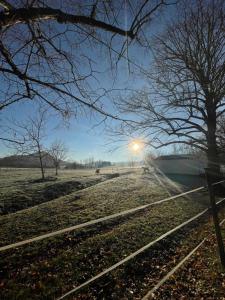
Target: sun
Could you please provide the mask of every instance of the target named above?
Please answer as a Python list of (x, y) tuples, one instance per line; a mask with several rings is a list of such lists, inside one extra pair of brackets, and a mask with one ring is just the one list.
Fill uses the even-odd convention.
[(134, 153), (134, 154), (138, 154), (140, 151), (141, 153), (141, 151), (143, 147), (143, 142), (142, 142), (139, 140), (134, 140), (129, 143), (129, 147), (130, 151)]
[(133, 151), (135, 152), (139, 150), (140, 148), (140, 144), (139, 144), (135, 142), (132, 146)]

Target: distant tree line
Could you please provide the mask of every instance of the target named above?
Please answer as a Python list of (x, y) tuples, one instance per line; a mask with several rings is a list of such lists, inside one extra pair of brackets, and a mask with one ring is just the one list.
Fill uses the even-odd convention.
[(106, 167), (112, 166), (112, 163), (109, 161), (96, 160), (96, 162), (92, 157), (83, 160), (79, 162), (75, 162), (67, 163), (66, 168), (67, 169), (85, 169), (94, 168), (92, 169)]

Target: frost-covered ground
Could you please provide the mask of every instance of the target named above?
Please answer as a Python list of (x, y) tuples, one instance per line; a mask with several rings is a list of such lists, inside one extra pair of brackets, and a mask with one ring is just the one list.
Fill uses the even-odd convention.
[(0, 168), (0, 215), (14, 212), (46, 202), (70, 193), (87, 187), (108, 179), (112, 177), (114, 173), (125, 174), (133, 172), (137, 169), (125, 168), (117, 168), (114, 167), (110, 168), (103, 168), (98, 176), (95, 173), (95, 169), (75, 170), (59, 170), (59, 176), (55, 177), (53, 169), (46, 169), (45, 174), (46, 178), (43, 182), (40, 178), (40, 169), (29, 169), (7, 168)]
[[(98, 183), (96, 175), (89, 175), (87, 182), (93, 181), (97, 184), (79, 191), (71, 192), (62, 197), (58, 197), (54, 200), (43, 203), (27, 209), (0, 217), (0, 224), (2, 228), (3, 235), (0, 239), (0, 244), (6, 243), (7, 235), (4, 234), (4, 226), (6, 223), (7, 231), (10, 230), (10, 239), (16, 240), (46, 232), (50, 230), (55, 230), (95, 219), (141, 205), (154, 202), (160, 200), (173, 194), (178, 194), (183, 191), (183, 187), (168, 179), (154, 174), (143, 174), (142, 169), (134, 169), (130, 170), (122, 170), (119, 177), (111, 179), (106, 179), (102, 182)], [(14, 229), (9, 227), (12, 221), (14, 225), (18, 225)], [(101, 181), (103, 175), (97, 177)], [(82, 178), (80, 175), (79, 182), (82, 182)], [(52, 189), (56, 189), (55, 184)], [(39, 186), (39, 191), (43, 188)]]
[[(8, 250), (1, 253), (0, 266), (0, 286), (3, 299), (53, 299), (100, 272), (189, 218), (201, 211), (208, 206), (208, 196), (204, 193), (180, 198), (151, 207), (142, 211), (79, 230), (34, 243), (17, 249)], [(109, 179), (82, 190), (71, 192), (66, 195), (39, 205), (0, 217), (0, 244), (5, 245), (44, 233), (91, 220), (162, 199), (170, 195), (180, 193), (185, 187), (155, 173), (143, 174), (142, 169), (130, 169), (121, 171), (119, 177)], [(116, 270), (111, 274), (105, 276), (87, 289), (82, 290), (67, 299), (139, 299), (148, 288), (146, 277), (158, 270), (157, 265), (164, 265), (170, 261), (170, 257), (183, 240), (189, 236), (191, 229), (187, 229), (161, 243), (134, 260)], [(158, 259), (162, 259), (159, 263)]]

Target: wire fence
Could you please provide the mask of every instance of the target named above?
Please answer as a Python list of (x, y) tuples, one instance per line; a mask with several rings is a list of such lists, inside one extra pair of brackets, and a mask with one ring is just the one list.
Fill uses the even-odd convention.
[[(42, 240), (73, 231), (94, 225), (100, 223), (111, 220), (116, 218), (125, 216), (145, 209), (149, 207), (173, 200), (204, 189), (208, 187), (205, 186), (201, 186), (201, 187), (196, 188), (186, 192), (176, 195), (157, 201), (130, 209), (103, 217), (86, 222), (76, 225), (68, 227), (55, 231), (54, 231), (44, 234), (31, 238), (0, 247), (0, 252), (11, 249)], [(217, 185), (222, 183), (225, 182), (225, 180), (223, 180), (213, 184), (213, 185)]]
[(151, 203), (140, 206), (120, 212), (96, 219), (83, 223), (65, 228), (55, 231), (40, 235), (36, 237), (31, 238), (11, 244), (0, 247), (0, 252), (14, 248), (15, 248), (26, 245), (27, 244), (45, 239), (76, 230), (91, 226), (100, 223), (111, 220), (116, 218), (125, 216), (145, 209), (149, 207), (163, 203), (169, 201), (185, 196), (191, 193), (203, 190), (206, 187), (202, 186), (192, 190), (173, 196)]
[[(210, 208), (207, 208), (193, 217), (191, 218), (179, 225), (162, 235), (153, 241), (142, 247), (115, 264), (86, 281), (80, 285), (72, 289), (63, 295), (59, 298), (56, 300), (61, 300), (74, 293), (93, 282), (100, 278), (108, 273), (112, 272), (115, 269), (132, 259), (141, 253), (148, 249), (154, 245), (158, 242), (164, 239), (172, 234), (177, 231), (198, 219), (204, 215), (208, 212)], [(222, 202), (225, 201), (225, 198), (218, 202), (217, 205)]]
[[(83, 228), (106, 221), (133, 213), (147, 208), (151, 206), (170, 201), (194, 192), (200, 191), (206, 188), (205, 186), (201, 186), (192, 190), (173, 196), (151, 203), (110, 215), (73, 226), (69, 227), (56, 231), (52, 232), (11, 244), (4, 246), (0, 247), (0, 252), (3, 251), (25, 245), (33, 242), (38, 241), (71, 231), (78, 229)], [(61, 300), (74, 293), (93, 282), (114, 270), (132, 259), (141, 253), (145, 251), (160, 241), (171, 235), (182, 228), (190, 224), (198, 219), (210, 211), (210, 208), (206, 208), (206, 209), (196, 215), (170, 230), (154, 240), (129, 255), (115, 264), (94, 276), (78, 286), (75, 287), (57, 299), (57, 300)], [(149, 295), (151, 294), (157, 289), (192, 255), (196, 252), (199, 247), (203, 244), (204, 240), (197, 246), (173, 269), (152, 289), (149, 292), (144, 299), (148, 299)], [(225, 180), (223, 180), (212, 184), (217, 185), (225, 182)], [(216, 205), (217, 205), (225, 201), (225, 198), (217, 202)]]
[[(197, 246), (191, 251), (170, 271), (149, 291), (147, 293), (142, 299), (143, 300), (147, 300), (151, 298), (156, 290), (157, 290), (173, 275), (177, 270), (181, 268), (186, 261), (205, 243), (206, 239), (205, 237), (201, 242), (199, 242)], [(225, 219), (223, 219), (220, 223), (220, 227), (225, 221)]]

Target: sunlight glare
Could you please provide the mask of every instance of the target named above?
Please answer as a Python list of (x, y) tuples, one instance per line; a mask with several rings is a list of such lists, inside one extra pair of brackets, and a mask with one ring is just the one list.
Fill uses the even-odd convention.
[(134, 151), (138, 151), (140, 149), (140, 145), (138, 143), (134, 143), (132, 147)]
[(134, 153), (134, 154), (138, 154), (143, 148), (143, 143), (139, 140), (133, 140), (133, 141), (129, 143), (129, 147), (130, 151)]

